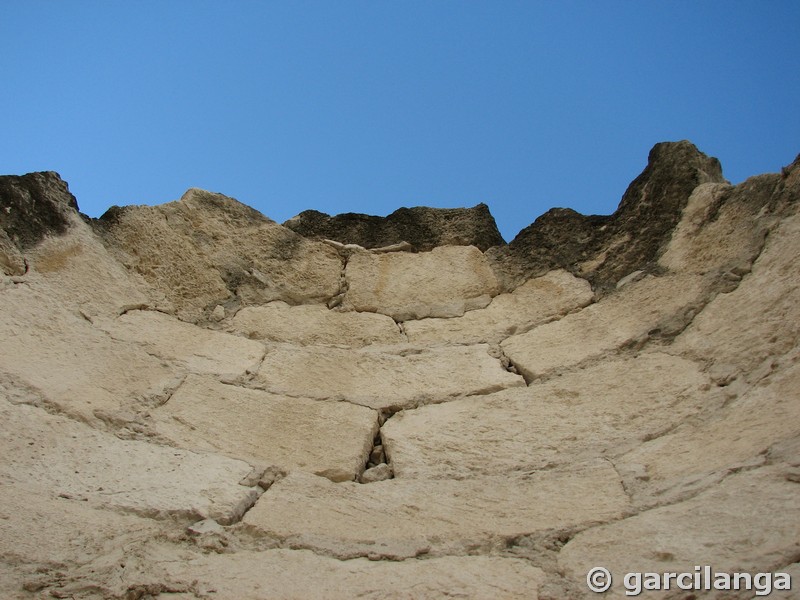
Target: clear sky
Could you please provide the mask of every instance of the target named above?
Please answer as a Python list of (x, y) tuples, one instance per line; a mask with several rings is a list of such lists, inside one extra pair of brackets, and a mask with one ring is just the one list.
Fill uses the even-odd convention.
[(659, 141), (687, 139), (722, 161), (725, 176), (735, 184), (753, 174), (777, 171), (800, 153), (800, 3), (796, 1), (508, 1), (500, 0), (211, 2), (205, 1), (4, 1), (0, 23), (0, 174), (56, 170), (67, 180), (83, 212), (96, 217), (113, 204), (157, 204), (179, 198), (189, 186), (230, 195), (281, 222), (305, 209), (385, 215), (402, 206), (457, 207), (487, 202), (507, 240), (549, 208), (559, 206), (597, 214), (613, 213), (628, 183), (645, 167), (649, 149)]

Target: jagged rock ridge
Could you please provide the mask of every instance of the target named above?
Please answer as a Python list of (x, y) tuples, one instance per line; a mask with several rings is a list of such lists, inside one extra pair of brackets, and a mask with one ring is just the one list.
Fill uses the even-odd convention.
[[(0, 587), (9, 598), (391, 598), (591, 598), (585, 575), (593, 565), (609, 567), (617, 583), (607, 596), (626, 597), (621, 577), (628, 571), (689, 572), (706, 563), (718, 571), (785, 572), (799, 578), (800, 452), (800, 288), (797, 267), (800, 250), (800, 158), (780, 173), (756, 176), (735, 187), (722, 180), (719, 165), (686, 142), (659, 144), (612, 217), (586, 217), (561, 210), (544, 216), (508, 244), (482, 249), (451, 238), (452, 230), (418, 229), (419, 238), (375, 238), (376, 249), (337, 235), (326, 241), (299, 234), (222, 195), (191, 189), (181, 200), (156, 207), (117, 207), (98, 220), (82, 219), (65, 183), (53, 172), (1, 179), (0, 415)], [(696, 596), (751, 598), (751, 593), (697, 592)]]

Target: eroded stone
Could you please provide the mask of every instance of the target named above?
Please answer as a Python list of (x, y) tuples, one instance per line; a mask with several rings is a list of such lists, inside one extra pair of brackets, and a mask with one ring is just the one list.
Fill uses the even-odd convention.
[(153, 413), (158, 423), (156, 428), (159, 433), (186, 448), (210, 451), (257, 464), (265, 464), (287, 469), (300, 469), (338, 481), (352, 481), (361, 473), (378, 427), (376, 411), (344, 402), (333, 403), (307, 399), (281, 397), (261, 391), (223, 384), (209, 377), (189, 376), (168, 402)]
[(522, 378), (503, 369), (499, 361), (489, 356), (487, 345), (427, 349), (404, 346), (384, 346), (357, 350), (333, 348), (279, 346), (269, 351), (254, 380), (254, 384), (276, 394), (322, 399), (344, 400), (377, 409), (406, 408), (423, 404), (446, 401), (458, 396), (487, 393), (525, 384)]

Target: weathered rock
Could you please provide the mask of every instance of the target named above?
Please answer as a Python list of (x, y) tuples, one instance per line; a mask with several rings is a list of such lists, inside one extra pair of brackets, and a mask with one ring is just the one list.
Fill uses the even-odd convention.
[(371, 344), (384, 344), (403, 343), (407, 341), (397, 325), (389, 316), (371, 313), (343, 312), (329, 310), (323, 305), (303, 305), (291, 307), (282, 302), (276, 301), (262, 306), (246, 307), (238, 311), (231, 322), (230, 330), (250, 338), (304, 345), (344, 345), (354, 347), (359, 347)]
[[(800, 535), (800, 496), (797, 483), (788, 481), (780, 468), (763, 468), (756, 471), (731, 475), (718, 486), (684, 502), (653, 509), (621, 521), (593, 528), (578, 534), (562, 550), (559, 556), (559, 567), (574, 584), (574, 589), (584, 591), (583, 597), (597, 597), (586, 588), (586, 575), (592, 567), (603, 566), (610, 571), (616, 583), (607, 594), (614, 598), (626, 598), (623, 576), (628, 572), (693, 573), (696, 565), (709, 565), (717, 572), (771, 572), (796, 560)], [(702, 596), (720, 598), (731, 596), (717, 592)], [(657, 593), (659, 597), (677, 597), (674, 588), (671, 596), (662, 591)]]
[(189, 376), (166, 404), (153, 411), (158, 433), (185, 448), (218, 453), (255, 464), (275, 465), (280, 468), (305, 470), (335, 481), (352, 481), (361, 473), (378, 427), (376, 411), (344, 402), (333, 403), (307, 399), (278, 397), (261, 391), (222, 384), (208, 377)]
[(396, 476), (400, 478), (463, 478), (532, 472), (587, 460), (600, 456), (612, 458), (637, 447), (647, 439), (669, 430), (706, 409), (723, 403), (706, 391), (710, 382), (694, 362), (660, 353), (646, 353), (633, 358), (610, 360), (525, 388), (515, 388), (484, 396), (472, 397), (396, 413), (382, 426), (381, 435)]
[(796, 399), (796, 391), (800, 386), (800, 351), (796, 349), (775, 365), (775, 372), (758, 386), (744, 391), (737, 398), (735, 385), (720, 389), (728, 392), (725, 405), (715, 410), (711, 416), (697, 423), (687, 419), (674, 432), (666, 427), (664, 435), (648, 441), (622, 457), (618, 463), (620, 468), (634, 475), (626, 486), (637, 504), (649, 505), (688, 495), (716, 483), (732, 471), (765, 463), (768, 457), (768, 449), (781, 442), (800, 438), (800, 404)]
[(734, 292), (718, 295), (675, 341), (674, 350), (711, 361), (718, 365), (727, 365), (746, 379), (759, 378), (770, 371), (770, 361), (794, 348), (800, 339), (800, 283), (796, 274), (796, 267), (800, 252), (800, 215), (793, 214), (784, 218), (767, 238), (763, 251), (752, 267), (752, 272), (744, 276)]
[(486, 308), (468, 312), (457, 318), (431, 318), (404, 322), (404, 330), (410, 342), (417, 344), (457, 343), (461, 344), (496, 343), (515, 333), (522, 333), (536, 326), (557, 318), (587, 305), (592, 301), (593, 294), (587, 281), (577, 278), (563, 270), (558, 270), (527, 281), (511, 293), (495, 296)]
[(372, 483), (389, 479), (394, 475), (392, 469), (387, 463), (381, 463), (364, 471), (360, 478), (361, 483), (367, 484), (368, 483)]
[[(4, 476), (0, 491), (0, 584), (4, 598), (27, 598), (34, 597), (22, 589), (32, 592), (63, 584), (66, 574), (99, 557), (115, 554), (117, 548), (133, 546), (136, 542), (157, 536), (161, 531), (160, 522), (130, 514), (123, 514), (90, 506), (89, 502), (59, 497), (51, 482), (10, 480)], [(85, 580), (81, 582), (87, 588), (98, 581)], [(8, 447), (5, 431), (2, 444)]]
[(47, 236), (52, 235), (56, 236), (66, 232), (78, 210), (77, 200), (69, 191), (67, 185), (56, 172), (39, 172), (20, 176), (0, 176), (0, 227), (19, 250), (23, 251), (33, 247)]
[(253, 384), (273, 393), (299, 397), (347, 401), (376, 409), (397, 409), (450, 400), (460, 396), (489, 393), (510, 387), (525, 385), (523, 379), (503, 369), (499, 361), (488, 355), (488, 345), (426, 349), (403, 346), (388, 346), (355, 350), (335, 348), (297, 348), (282, 346), (269, 350), (254, 380)]
[(667, 275), (660, 277), (649, 277), (627, 285), (616, 293), (605, 297), (598, 302), (556, 321), (542, 325), (526, 333), (509, 337), (501, 344), (505, 353), (522, 375), (530, 381), (559, 370), (567, 369), (623, 347), (642, 345), (650, 336), (670, 336), (680, 332), (703, 305), (709, 293), (702, 277), (695, 275)]
[(427, 251), (439, 246), (452, 245), (472, 245), (484, 251), (490, 247), (501, 245), (505, 243), (486, 204), (481, 203), (472, 208), (441, 209), (424, 207), (402, 208), (385, 217), (353, 213), (346, 213), (333, 216), (313, 210), (304, 211), (284, 223), (283, 225), (304, 236), (338, 241), (344, 244), (356, 244), (365, 248), (378, 248), (406, 242), (419, 251)]
[(621, 278), (636, 270), (653, 268), (681, 217), (681, 212), (693, 190), (702, 183), (724, 183), (720, 162), (700, 152), (688, 141), (658, 144), (651, 150), (645, 170), (630, 184), (614, 214), (609, 216), (585, 216), (569, 209), (558, 208), (550, 210), (521, 232), (508, 245), (492, 249), (487, 254), (506, 289), (512, 289), (526, 280), (557, 268), (563, 268), (590, 281), (597, 292), (603, 292), (614, 287)]
[(191, 188), (179, 201), (158, 206), (114, 207), (95, 222), (97, 230), (122, 263), (165, 294), (175, 306), (180, 317), (187, 320), (196, 320), (219, 305), (230, 302), (248, 305), (280, 300), (294, 304), (325, 301), (339, 292), (342, 262), (335, 250), (326, 244), (308, 240), (268, 219), (256, 211), (228, 197)]
[[(245, 516), (243, 522), (257, 534), (281, 540), (285, 547), (312, 549), (339, 557), (407, 558), (426, 553), (437, 555), (502, 549), (510, 538), (586, 525), (620, 517), (627, 508), (627, 498), (614, 469), (605, 461), (594, 461), (565, 471), (550, 471), (515, 477), (495, 477), (478, 480), (413, 480), (393, 479), (366, 485), (351, 483), (335, 484), (325, 479), (301, 473), (291, 473), (271, 488)], [(315, 498), (313, 505), (308, 505), (308, 498)]]
[(135, 310), (122, 315), (115, 319), (95, 320), (97, 326), (108, 333), (114, 339), (141, 345), (150, 355), (154, 355), (190, 372), (215, 375), (227, 381), (232, 381), (257, 370), (265, 354), (264, 346), (258, 342), (221, 332), (202, 329), (160, 312)]
[(46, 296), (47, 286), (30, 284), (15, 286), (2, 292), (2, 310), (0, 316), (0, 379), (10, 393), (18, 393), (20, 402), (49, 407), (84, 421), (93, 421), (97, 411), (113, 412), (121, 409), (142, 410), (159, 403), (180, 381), (179, 374), (135, 345), (111, 339), (107, 334), (91, 325), (84, 316), (66, 308), (57, 299)]
[(246, 551), (235, 554), (208, 554), (183, 561), (171, 561), (164, 564), (166, 579), (176, 588), (193, 586), (197, 590), (214, 590), (214, 598), (221, 600), (259, 600), (267, 596), (276, 600), (319, 597), (323, 590), (325, 598), (347, 600), (356, 596), (370, 600), (403, 600), (407, 599), (432, 600), (448, 597), (466, 597), (484, 600), (497, 598), (527, 600), (536, 600), (538, 589), (544, 578), (543, 572), (522, 559), (479, 556), (455, 556), (397, 561), (372, 561), (365, 558), (343, 561), (302, 550), (278, 550), (259, 552)]
[(0, 403), (0, 415), (7, 431), (0, 443), (5, 460), (0, 465), (0, 476), (7, 481), (46, 487), (51, 497), (86, 502), (88, 507), (107, 508), (153, 518), (213, 518), (222, 523), (233, 523), (252, 505), (258, 495), (255, 490), (238, 485), (238, 481), (249, 472), (250, 466), (243, 462), (211, 454), (197, 454), (183, 450), (136, 441), (123, 440), (62, 417), (48, 414), (41, 409), (23, 405), (14, 405), (3, 399)]
[(376, 312), (390, 316), (398, 321), (428, 317), (454, 317), (463, 315), (466, 311), (485, 307), (499, 291), (496, 279), (482, 253), (475, 247), (444, 246), (420, 254), (396, 253), (377, 254), (366, 252), (360, 252), (353, 255), (347, 263), (346, 272), (348, 287), (344, 305), (358, 311)]

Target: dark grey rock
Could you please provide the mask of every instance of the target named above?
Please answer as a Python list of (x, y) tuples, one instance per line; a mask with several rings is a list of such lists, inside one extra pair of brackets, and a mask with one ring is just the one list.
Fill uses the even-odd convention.
[(570, 209), (558, 208), (551, 209), (522, 231), (506, 246), (491, 249), (487, 254), (506, 289), (512, 289), (526, 280), (556, 268), (564, 268), (589, 280), (600, 294), (612, 289), (621, 278), (633, 271), (655, 269), (655, 264), (668, 242), (692, 191), (700, 184), (708, 182), (725, 182), (719, 161), (702, 153), (689, 141), (658, 143), (650, 152), (647, 167), (629, 186), (613, 215), (582, 215)]
[(78, 212), (78, 205), (74, 196), (70, 193), (66, 182), (56, 172), (37, 172), (19, 176), (14, 175), (0, 176), (0, 229), (4, 230), (9, 240), (21, 251), (33, 247), (48, 235), (59, 235), (64, 233), (69, 226), (71, 216)]
[(424, 251), (443, 245), (473, 245), (484, 251), (493, 246), (506, 244), (505, 243), (486, 204), (479, 204), (472, 208), (441, 209), (424, 207), (402, 208), (385, 217), (373, 216), (355, 213), (347, 213), (331, 216), (318, 211), (308, 210), (285, 222), (285, 226), (306, 237), (334, 240), (346, 244), (357, 244), (366, 248), (379, 248), (403, 242), (409, 242), (415, 250)]

